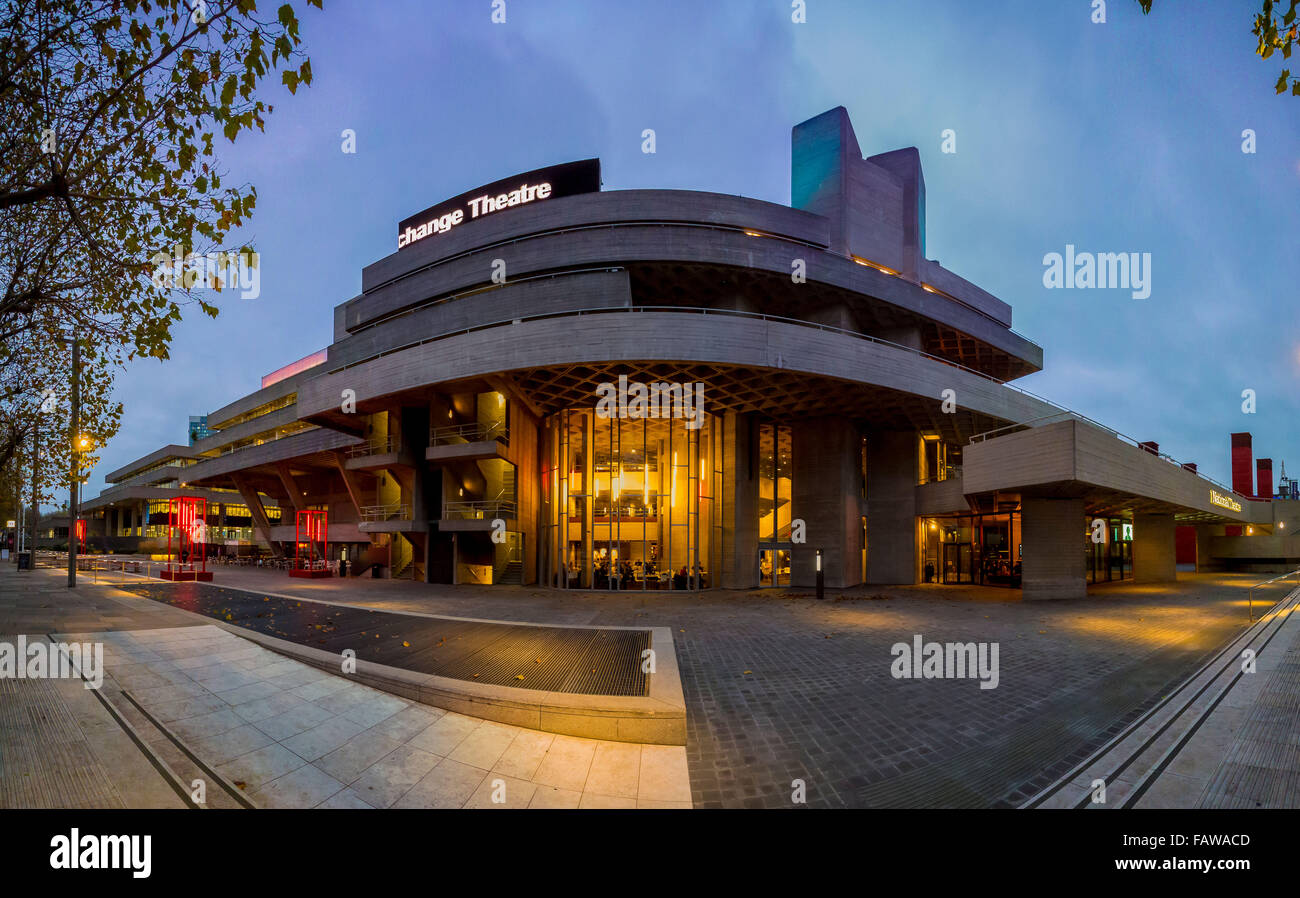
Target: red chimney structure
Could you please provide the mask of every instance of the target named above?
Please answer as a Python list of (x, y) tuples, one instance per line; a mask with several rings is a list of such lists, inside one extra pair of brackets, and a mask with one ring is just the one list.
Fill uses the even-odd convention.
[(1271, 499), (1273, 496), (1273, 476), (1271, 459), (1261, 458), (1256, 461), (1257, 477), (1257, 497)]
[(1245, 496), (1254, 496), (1252, 461), (1252, 438), (1249, 432), (1231, 433), (1231, 457), (1232, 487), (1235, 492)]

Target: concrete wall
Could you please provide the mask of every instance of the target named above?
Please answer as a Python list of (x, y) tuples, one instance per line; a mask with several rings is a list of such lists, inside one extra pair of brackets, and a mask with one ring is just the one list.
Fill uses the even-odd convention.
[(1163, 582), (1176, 580), (1175, 517), (1171, 514), (1136, 514), (1134, 518), (1133, 539), (1134, 582)]
[(1271, 504), (1235, 497), (1242, 508), (1238, 512), (1210, 503), (1211, 490), (1225, 494), (1225, 489), (1179, 466), (1118, 438), (1115, 434), (1083, 421), (1069, 419), (1050, 423), (967, 446), (963, 453), (963, 474), (967, 493), (1006, 491), (1055, 484), (1063, 491), (1081, 495), (1092, 487), (1155, 500), (1186, 509), (1207, 512), (1245, 523), (1272, 522)]
[(859, 435), (850, 420), (840, 417), (821, 417), (796, 422), (792, 429), (792, 514), (806, 522), (806, 543), (793, 548), (791, 577), (793, 587), (813, 587), (816, 583), (815, 561), (817, 549), (822, 549), (825, 586), (835, 588), (857, 585), (861, 579), (861, 534), (858, 467)]
[(910, 431), (873, 432), (868, 435), (867, 488), (867, 582), (873, 584), (912, 584), (917, 580), (916, 534), (917, 433)]
[(354, 335), (344, 335), (344, 340), (329, 347), (328, 368), (333, 370), (419, 340), (430, 339), (485, 323), (509, 320), (522, 314), (532, 315), (591, 308), (617, 308), (631, 305), (631, 291), (626, 271), (565, 274), (546, 279), (509, 283), (484, 293), (439, 302), (394, 319), (368, 327)]
[(635, 328), (626, 326), (625, 313), (615, 312), (527, 321), (457, 335), (384, 356), (342, 372), (316, 377), (299, 388), (297, 407), (301, 417), (335, 413), (342, 388), (355, 389), (359, 404), (394, 392), (521, 368), (649, 359), (786, 369), (886, 387), (935, 401), (943, 389), (956, 389), (963, 408), (1002, 420), (1018, 421), (1053, 413), (1056, 408), (996, 382), (912, 352), (850, 336), (787, 323), (696, 314), (647, 312), (638, 314)]
[(1022, 502), (1022, 533), (1023, 551), (1022, 598), (1027, 600), (1086, 597), (1085, 563), (1083, 544), (1085, 521), (1084, 503), (1082, 499), (1043, 499), (1025, 498)]
[(942, 481), (935, 481), (916, 486), (916, 514), (922, 516), (955, 513), (966, 513), (970, 511), (970, 506), (964, 495), (963, 478), (958, 477)]
[(728, 412), (723, 417), (724, 479), (720, 509), (723, 524), (722, 561), (723, 567), (718, 585), (728, 588), (744, 589), (755, 588), (759, 585), (758, 546), (758, 474), (756, 423), (752, 416)]
[[(746, 223), (724, 230), (685, 226), (691, 221), (716, 224), (707, 203), (688, 195), (677, 218), (683, 225), (643, 223), (629, 206), (617, 227), (598, 227), (541, 233), (516, 239), (503, 245), (477, 244), (467, 246), (462, 254), (438, 258), (422, 267), (402, 265), (392, 271), (405, 273), (400, 279), (376, 279), (361, 297), (348, 302), (343, 313), (346, 331), (359, 334), (360, 328), (420, 304), (469, 289), (489, 286), (494, 259), (503, 259), (509, 279), (562, 270), (613, 267), (638, 262), (729, 266), (778, 275), (788, 288), (792, 259), (804, 259), (809, 283), (824, 284), (856, 294), (853, 301), (888, 307), (942, 323), (1038, 368), (1042, 365), (1042, 348), (1009, 330), (1010, 309), (998, 301), (1005, 315), (978, 296), (953, 298), (924, 290), (917, 281), (891, 276), (814, 245), (748, 235), (740, 227), (774, 234), (788, 214), (807, 215), (756, 201)], [(775, 310), (795, 318), (802, 313), (798, 289), (773, 293), (773, 302), (788, 297)], [(440, 237), (419, 242), (410, 252), (423, 253), (422, 247)], [(596, 194), (562, 200), (594, 201)], [(528, 213), (519, 208), (499, 218)], [(613, 197), (634, 191), (621, 191), (602, 196)]]

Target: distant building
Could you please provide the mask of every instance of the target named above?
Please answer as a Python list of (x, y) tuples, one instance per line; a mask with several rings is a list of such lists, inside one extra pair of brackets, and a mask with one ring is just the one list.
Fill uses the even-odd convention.
[(206, 416), (190, 416), (189, 421), (189, 445), (193, 446), (195, 443), (212, 435), (213, 431), (208, 428), (208, 417)]

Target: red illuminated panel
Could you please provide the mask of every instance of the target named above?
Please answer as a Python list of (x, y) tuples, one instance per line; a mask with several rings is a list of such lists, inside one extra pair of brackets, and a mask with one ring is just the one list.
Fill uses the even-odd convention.
[(262, 377), (260, 387), (265, 388), (277, 382), (324, 363), (327, 359), (327, 349), (319, 351), (285, 366)]

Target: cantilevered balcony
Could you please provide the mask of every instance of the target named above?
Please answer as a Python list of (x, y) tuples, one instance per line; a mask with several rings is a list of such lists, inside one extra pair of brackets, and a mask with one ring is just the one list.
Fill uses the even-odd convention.
[(501, 447), (508, 444), (508, 428), (504, 419), (488, 423), (477, 422), (431, 427), (429, 445), (426, 451), (426, 460), (460, 460), (496, 458), (501, 457)]
[(399, 435), (391, 434), (385, 437), (375, 437), (348, 448), (344, 466), (350, 470), (375, 470), (399, 466), (414, 467), (414, 458), (405, 450)]
[(474, 531), (491, 530), (495, 520), (505, 520), (508, 529), (514, 528), (517, 523), (518, 509), (516, 501), (503, 499), (487, 499), (489, 500), (445, 501), (443, 515), (438, 525), (441, 531)]
[(357, 528), (363, 533), (403, 532), (422, 531), (427, 529), (427, 523), (413, 519), (412, 510), (410, 503), (401, 502), (380, 505), (364, 506), (360, 507), (360, 522)]

